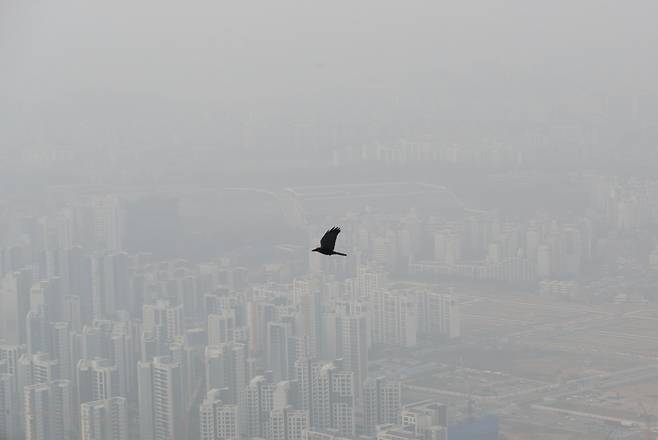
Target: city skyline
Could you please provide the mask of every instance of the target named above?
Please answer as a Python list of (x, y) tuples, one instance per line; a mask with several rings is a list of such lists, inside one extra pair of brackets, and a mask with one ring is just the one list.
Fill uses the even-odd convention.
[(56, 2), (0, 0), (0, 440), (649, 440), (658, 438), (658, 128), (658, 2), (595, 0), (525, 2), (521, 0), (384, 2), (372, 0), (305, 3), (293, 0), (264, 3), (60, 0)]

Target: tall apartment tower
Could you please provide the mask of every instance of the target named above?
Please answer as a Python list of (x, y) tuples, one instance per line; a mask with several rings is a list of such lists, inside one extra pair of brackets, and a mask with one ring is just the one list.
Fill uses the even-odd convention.
[(277, 409), (271, 411), (266, 427), (266, 436), (267, 440), (302, 440), (303, 436), (303, 432), (309, 428), (309, 418), (308, 411), (295, 409), (291, 407)]
[(185, 440), (185, 422), (183, 402), (184, 398), (182, 386), (182, 377), (180, 365), (169, 357), (155, 357), (152, 362), (138, 362), (138, 381), (140, 440)]
[(19, 358), (23, 354), (25, 346), (11, 345), (6, 345), (2, 344), (0, 347), (0, 364), (6, 362), (1, 372), (6, 373), (13, 374), (17, 374), (17, 367)]
[(113, 397), (119, 396), (120, 388), (119, 376), (117, 368), (111, 361), (104, 359), (100, 359), (88, 360), (84, 359), (79, 361), (77, 371), (78, 401), (81, 405), (82, 403), (109, 399)]
[(363, 388), (363, 406), (364, 412), (363, 416), (364, 430), (367, 434), (374, 434), (376, 425), (391, 424), (397, 424), (401, 407), (401, 384), (397, 381), (388, 380), (382, 376), (376, 378), (370, 378), (365, 381)]
[(259, 300), (252, 300), (247, 305), (247, 322), (250, 330), (249, 335), (249, 348), (251, 356), (256, 356), (265, 351), (265, 347), (267, 334), (267, 324), (275, 319), (275, 305)]
[(416, 298), (417, 304), (418, 330), (426, 335), (437, 336), (444, 336), (452, 339), (460, 336), (460, 317), (459, 306), (450, 294), (433, 292), (422, 290), (413, 293)]
[(16, 364), (16, 386), (18, 398), (18, 407), (20, 411), (24, 411), (24, 395), (23, 391), (26, 386), (37, 384), (46, 384), (59, 379), (59, 370), (57, 361), (51, 359), (47, 353), (39, 353), (32, 355), (26, 353), (21, 355)]
[(25, 440), (73, 440), (77, 438), (74, 420), (74, 415), (72, 401), (72, 389), (71, 382), (67, 380), (58, 380), (50, 382), (32, 385), (25, 387), (24, 392), (25, 412), (24, 416), (25, 424)]
[(213, 346), (234, 341), (234, 333), (236, 325), (235, 309), (223, 309), (220, 313), (216, 314), (215, 313), (208, 315), (208, 345)]
[(214, 388), (221, 389), (226, 389), (222, 399), (225, 403), (234, 404), (240, 403), (243, 392), (250, 378), (247, 370), (246, 348), (244, 344), (236, 343), (228, 343), (217, 346), (207, 346), (205, 352), (206, 380), (206, 390), (208, 391)]
[(48, 319), (45, 304), (37, 304), (26, 314), (26, 329), (27, 349), (28, 353), (33, 354), (40, 352), (46, 352), (50, 351), (49, 343), (50, 344), (48, 328)]
[(267, 420), (273, 407), (273, 396), (275, 384), (263, 376), (257, 376), (251, 380), (245, 391), (245, 407), (244, 416), (246, 420), (243, 426), (246, 428), (246, 434), (250, 437), (265, 437)]
[(81, 440), (128, 440), (127, 401), (124, 397), (112, 397), (114, 398), (83, 403), (80, 408), (81, 416), (80, 436)]
[(334, 317), (336, 321), (336, 336), (335, 338), (336, 350), (335, 358), (342, 360), (342, 369), (353, 372), (354, 376), (354, 386), (357, 398), (360, 399), (363, 382), (366, 380), (368, 364), (368, 338), (367, 319), (365, 314), (352, 310), (348, 307), (338, 309)]
[(26, 343), (27, 339), (26, 330), (26, 317), (29, 310), (30, 300), (30, 290), (32, 282), (32, 271), (25, 269), (14, 273), (9, 273), (0, 279), (0, 301), (2, 305), (0, 312), (0, 339), (2, 339), (8, 344), (17, 345)]
[(319, 356), (320, 342), (322, 338), (322, 329), (321, 298), (320, 291), (313, 288), (310, 283), (304, 280), (295, 280), (293, 284), (293, 293), (296, 309), (296, 322), (295, 326), (298, 331), (299, 335), (303, 340), (305, 347), (304, 351), (309, 357), (314, 358)]
[(152, 304), (145, 304), (143, 307), (143, 330), (145, 334), (153, 335), (157, 340), (167, 344), (175, 342), (184, 336), (183, 305), (173, 306), (166, 300), (159, 300)]
[(303, 339), (298, 337), (294, 336), (294, 322), (291, 320), (282, 320), (268, 323), (267, 330), (267, 344), (266, 357), (268, 367), (272, 372), (274, 382), (294, 378), (294, 364), (300, 354), (304, 352)]
[(60, 378), (71, 380), (73, 379), (74, 368), (71, 364), (72, 359), (71, 346), (71, 342), (69, 324), (66, 322), (55, 322), (51, 324), (50, 341), (50, 351), (52, 358), (58, 360), (59, 366)]
[(109, 357), (117, 368), (119, 381), (119, 395), (131, 398), (136, 396), (136, 385), (135, 366), (136, 364), (135, 353), (133, 349), (133, 340), (129, 321), (114, 324), (110, 338)]
[(302, 409), (309, 411), (310, 419), (310, 426), (320, 429), (334, 429), (346, 436), (353, 436), (355, 432), (355, 404), (354, 373), (342, 369), (340, 361), (329, 362), (315, 361), (300, 358), (296, 363), (298, 380), (301, 394)]
[(59, 366), (57, 361), (50, 358), (49, 353), (38, 353), (33, 355), (25, 354), (21, 355), (18, 361), (17, 368), (19, 383), (19, 387), (35, 384), (48, 383), (55, 380), (60, 379), (59, 372)]
[(200, 440), (240, 440), (239, 408), (237, 404), (224, 404), (221, 398), (222, 392), (225, 390), (211, 389), (207, 394), (199, 409), (200, 417)]
[(371, 331), (373, 344), (378, 344), (393, 345), (405, 347), (414, 347), (417, 343), (417, 328), (416, 301), (409, 297), (406, 293), (389, 291), (384, 289), (380, 289), (375, 291), (371, 299), (372, 307), (372, 326)]
[[(17, 407), (18, 403), (16, 392), (16, 384), (15, 375), (7, 372), (0, 371), (0, 439), (20, 439), (19, 412)], [(6, 366), (7, 362), (0, 360), (0, 369), (7, 370)], [(6, 365), (1, 364), (2, 362)]]
[(108, 195), (103, 197), (94, 197), (91, 202), (93, 229), (93, 235), (95, 247), (100, 249), (115, 250), (121, 250), (123, 236), (120, 207), (120, 203), (117, 197)]

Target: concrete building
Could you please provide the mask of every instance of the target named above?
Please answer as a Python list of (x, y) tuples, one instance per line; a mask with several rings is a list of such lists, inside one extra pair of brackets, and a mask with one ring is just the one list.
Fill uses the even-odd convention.
[(296, 362), (298, 380), (301, 394), (302, 409), (309, 411), (310, 417), (310, 426), (320, 429), (335, 429), (343, 435), (350, 436), (355, 435), (355, 417), (356, 395), (354, 388), (354, 373), (343, 369), (339, 361), (332, 362), (314, 361), (306, 359), (301, 359)]
[(365, 381), (363, 389), (363, 426), (365, 434), (374, 434), (377, 425), (390, 424), (394, 424), (399, 423), (399, 415), (401, 407), (401, 383), (397, 381), (389, 380), (384, 377), (378, 377), (376, 378), (369, 378)]
[(24, 418), (25, 440), (74, 440), (77, 436), (72, 400), (72, 386), (69, 380), (58, 380), (47, 383), (40, 383), (24, 387)]
[(138, 362), (138, 380), (140, 439), (145, 440), (182, 440), (186, 438), (186, 420), (184, 412), (184, 398), (182, 386), (182, 377), (180, 365), (169, 357), (157, 357), (151, 362)]
[(207, 394), (199, 409), (200, 417), (200, 440), (240, 440), (241, 434), (239, 416), (240, 411), (238, 405), (232, 404), (224, 404), (221, 397), (224, 390), (212, 389)]
[(128, 427), (127, 400), (122, 397), (112, 397), (114, 398), (82, 403), (80, 409), (81, 417), (80, 436), (81, 440), (128, 440)]

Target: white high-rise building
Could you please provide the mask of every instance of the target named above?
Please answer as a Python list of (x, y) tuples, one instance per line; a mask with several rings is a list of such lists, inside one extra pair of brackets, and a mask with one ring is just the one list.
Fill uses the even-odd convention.
[(365, 299), (372, 297), (376, 291), (385, 287), (387, 283), (385, 272), (376, 271), (372, 271), (365, 267), (360, 267), (357, 269), (356, 284), (357, 297)]
[(218, 390), (212, 390), (207, 393), (207, 396), (201, 404), (199, 408), (200, 432), (200, 440), (216, 440), (215, 411), (215, 407), (222, 404), (218, 396), (216, 399), (214, 396), (214, 392), (218, 392)]
[(154, 304), (145, 304), (143, 307), (143, 332), (155, 336), (156, 340), (168, 343), (179, 341), (183, 337), (184, 331), (183, 305), (172, 306), (167, 300), (159, 300)]
[(434, 234), (434, 257), (436, 261), (444, 264), (453, 265), (461, 260), (461, 238), (458, 233), (450, 229), (444, 229)]
[(551, 277), (553, 273), (553, 268), (551, 251), (551, 247), (547, 244), (543, 244), (538, 246), (537, 251), (537, 275), (540, 280), (547, 279)]
[(289, 406), (298, 407), (300, 403), (299, 394), (299, 384), (297, 380), (290, 381), (281, 381), (276, 384), (273, 393), (273, 400), (272, 405), (273, 409), (282, 409)]
[(307, 410), (296, 410), (290, 407), (289, 408), (277, 409), (271, 411), (266, 429), (267, 433), (266, 438), (269, 440), (302, 440), (304, 431), (309, 428), (309, 415)]
[(208, 345), (213, 346), (234, 341), (234, 334), (236, 325), (235, 310), (233, 309), (223, 309), (217, 314), (212, 314), (208, 315)]
[[(321, 298), (319, 290), (314, 290), (309, 283), (303, 283), (304, 288), (298, 287), (294, 294), (294, 299), (296, 308), (295, 325), (296, 329), (304, 344), (305, 352), (308, 356), (313, 358), (319, 356), (319, 342), (321, 338), (322, 321), (321, 308)], [(300, 285), (297, 279), (295, 286)]]
[(363, 399), (363, 406), (364, 410), (363, 419), (365, 432), (369, 434), (374, 433), (377, 425), (398, 423), (399, 414), (401, 407), (401, 382), (388, 380), (382, 376), (375, 378), (369, 378), (364, 382)]
[(239, 440), (241, 432), (239, 418), (240, 411), (238, 405), (232, 404), (224, 404), (221, 398), (223, 390), (211, 389), (207, 394), (199, 409), (200, 417), (200, 440)]
[(263, 376), (257, 376), (252, 379), (246, 389), (245, 407), (244, 416), (247, 420), (244, 424), (247, 436), (252, 437), (265, 437), (266, 433), (266, 425), (273, 407), (273, 396), (275, 384), (268, 380)]
[(81, 418), (81, 429), (80, 427), (81, 440), (128, 440), (127, 400), (122, 397), (112, 397), (114, 398), (104, 400), (82, 403), (80, 408)]
[[(33, 354), (40, 352), (47, 352), (50, 350), (48, 332), (48, 319), (46, 315), (46, 307), (42, 300), (42, 296), (38, 295), (37, 297), (31, 299), (32, 303), (32, 309), (26, 314), (26, 328), (27, 352)], [(35, 286), (31, 291), (32, 294), (36, 290), (40, 293), (43, 289), (39, 286)]]
[(2, 372), (16, 375), (17, 373), (18, 360), (24, 351), (25, 346), (11, 345), (0, 345), (0, 363), (7, 362)]
[(24, 388), (24, 400), (25, 440), (73, 440), (77, 437), (72, 400), (72, 389), (71, 382), (67, 380), (59, 380), (54, 382), (31, 385)]
[(419, 290), (412, 293), (416, 301), (418, 324), (419, 331), (427, 335), (434, 336), (444, 336), (452, 339), (460, 336), (461, 332), (460, 314), (459, 305), (450, 294), (444, 293), (440, 293), (424, 290)]
[(344, 307), (337, 307), (336, 313), (329, 315), (328, 319), (335, 320), (335, 338), (331, 342), (335, 343), (335, 356), (332, 358), (342, 359), (342, 367), (346, 370), (350, 371), (354, 373), (355, 389), (357, 398), (360, 398), (362, 385), (367, 376), (368, 358), (368, 336), (367, 319), (366, 314), (359, 311), (357, 307), (349, 307), (349, 304)]
[(117, 369), (119, 382), (119, 395), (126, 397), (136, 396), (136, 384), (135, 367), (136, 363), (131, 330), (129, 321), (114, 324), (110, 338), (110, 349), (109, 357), (113, 362)]
[(309, 411), (310, 419), (310, 426), (321, 429), (335, 429), (343, 435), (352, 436), (355, 432), (355, 403), (354, 374), (350, 371), (343, 370), (339, 361), (331, 362), (313, 361), (303, 358), (296, 361), (297, 375), (301, 395), (302, 409)]
[(379, 289), (373, 293), (371, 300), (372, 305), (371, 314), (371, 332), (373, 344), (378, 344), (393, 345), (405, 347), (414, 347), (417, 343), (417, 333), (418, 325), (416, 311), (416, 304), (414, 300), (404, 292), (391, 291), (384, 289)]
[(300, 352), (304, 350), (303, 339), (294, 336), (294, 323), (291, 319), (268, 323), (267, 332), (267, 363), (268, 367), (272, 372), (273, 381), (279, 381), (292, 378), (294, 375), (294, 364)]
[(29, 354), (25, 353), (21, 355), (16, 364), (16, 386), (18, 397), (18, 406), (23, 412), (24, 408), (24, 395), (23, 391), (26, 386), (37, 384), (46, 384), (59, 379), (59, 370), (57, 361), (50, 359), (48, 353)]
[[(0, 439), (16, 439), (20, 438), (19, 414), (18, 401), (16, 393), (16, 383), (14, 375), (6, 372), (0, 372)], [(6, 361), (0, 361), (5, 363), (4, 368), (6, 371)]]
[(236, 343), (228, 343), (217, 346), (207, 346), (205, 352), (206, 380), (207, 391), (214, 388), (221, 389), (226, 389), (222, 399), (225, 403), (234, 404), (238, 404), (250, 379), (247, 366), (246, 351), (244, 344)]
[(9, 273), (0, 279), (0, 303), (2, 306), (0, 309), (0, 340), (7, 344), (16, 345), (22, 344), (26, 342), (26, 317), (29, 310), (30, 300), (29, 294), (31, 279), (31, 272), (26, 270), (13, 273)]
[(109, 399), (116, 396), (119, 396), (120, 388), (119, 376), (117, 367), (110, 361), (105, 359), (98, 359), (90, 360), (84, 359), (79, 361), (77, 371), (78, 402), (82, 403)]
[(309, 428), (310, 421), (308, 411), (289, 409), (284, 411), (286, 418), (286, 440), (302, 440), (304, 431)]
[(182, 387), (182, 377), (180, 365), (171, 358), (167, 356), (163, 357), (155, 357), (153, 362), (138, 362), (138, 380), (140, 440), (184, 440), (186, 431), (185, 426), (186, 422), (184, 404), (184, 395)]
[(51, 324), (51, 352), (54, 358), (58, 361), (59, 367), (60, 378), (63, 379), (73, 380), (74, 373), (73, 372), (74, 366), (70, 364), (72, 360), (70, 330), (69, 323), (65, 322), (56, 322)]
[(59, 379), (59, 365), (57, 361), (50, 358), (48, 353), (40, 352), (32, 355), (24, 354), (19, 358), (17, 366), (18, 370), (19, 386), (25, 386), (35, 384), (47, 383)]
[(116, 250), (121, 250), (123, 238), (120, 202), (116, 196), (109, 195), (102, 197), (94, 197), (91, 202), (93, 227), (94, 243), (97, 249)]

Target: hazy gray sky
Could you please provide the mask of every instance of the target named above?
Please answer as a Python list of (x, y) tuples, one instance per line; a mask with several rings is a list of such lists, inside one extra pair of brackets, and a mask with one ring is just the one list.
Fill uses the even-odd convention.
[(128, 139), (139, 130), (157, 131), (158, 127), (180, 124), (182, 133), (211, 130), (217, 120), (239, 125), (247, 118), (266, 121), (306, 120), (366, 122), (436, 111), (462, 113), (464, 118), (501, 107), (542, 112), (578, 94), (607, 93), (624, 96), (657, 91), (658, 3), (648, 0), (624, 2), (608, 0), (540, 1), (497, 0), (472, 2), (418, 1), (305, 2), (285, 0), (273, 2), (163, 1), (0, 0), (0, 111), (4, 114), (0, 126), (15, 142), (28, 141), (36, 129), (42, 142), (51, 141), (50, 132), (65, 143), (72, 133), (88, 130), (87, 139), (96, 133), (121, 132)]

